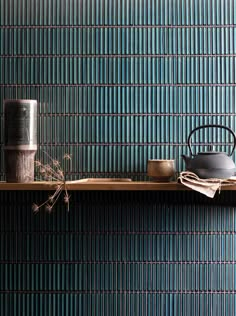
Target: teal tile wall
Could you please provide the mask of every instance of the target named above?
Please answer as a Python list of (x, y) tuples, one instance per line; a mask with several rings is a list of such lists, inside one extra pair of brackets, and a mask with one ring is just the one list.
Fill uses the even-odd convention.
[[(73, 163), (68, 175), (71, 179), (87, 177), (130, 177), (136, 180), (146, 178), (146, 170), (147, 160), (151, 158), (167, 158), (176, 159), (177, 171), (184, 170), (184, 165), (180, 155), (187, 152), (186, 139), (192, 129), (199, 125), (213, 123), (228, 125), (235, 131), (235, 56), (236, 52), (235, 31), (235, 1), (213, 0), (170, 1), (158, 0), (96, 0), (12, 1), (0, 0), (0, 104), (6, 98), (36, 98), (39, 103), (38, 157), (43, 160), (42, 152), (46, 151), (59, 160), (66, 151), (73, 155)], [(200, 146), (217, 139), (216, 149), (228, 151), (232, 141), (224, 131), (209, 131), (195, 135), (196, 151), (206, 148)], [(1, 154), (0, 175), (4, 180), (4, 158)], [(3, 115), (1, 106), (1, 133), (3, 134)]]
[(148, 316), (165, 315), (169, 316), (210, 315), (219, 316), (236, 314), (236, 305), (235, 296), (236, 292), (235, 275), (236, 249), (235, 192), (223, 192), (214, 199), (204, 198), (194, 192), (172, 192), (171, 197), (168, 192), (102, 192), (73, 192), (71, 198), (71, 212), (66, 212), (62, 203), (59, 203), (53, 215), (42, 212), (35, 215), (31, 212), (29, 204), (32, 200), (45, 199), (48, 193), (28, 192), (0, 192), (1, 207), (0, 220), (1, 245), (0, 250), (0, 314), (10, 316), (23, 315), (72, 316), (76, 315), (89, 316), (112, 315), (117, 316), (144, 315)]
[[(6, 98), (36, 98), (39, 103), (38, 158), (46, 160), (43, 150), (59, 160), (67, 152), (72, 153), (72, 164), (67, 174), (70, 179), (89, 177), (130, 177), (135, 180), (146, 179), (146, 163), (149, 158), (175, 158), (178, 172), (184, 168), (180, 155), (187, 152), (186, 139), (191, 130), (198, 125), (212, 123), (223, 124), (236, 130), (235, 111), (236, 2), (231, 0), (106, 0), (0, 0), (0, 104)], [(72, 210), (68, 215), (60, 204), (52, 215), (42, 213), (33, 217), (30, 204), (46, 197), (45, 193), (1, 192), (0, 226), (1, 241), (0, 254), (0, 315), (8, 316), (25, 315), (125, 315), (194, 315), (235, 315), (235, 203), (233, 194), (222, 194), (212, 202), (196, 194), (172, 193), (72, 193)], [(208, 142), (217, 141), (216, 148), (229, 152), (232, 140), (223, 130), (204, 131), (195, 137), (196, 150), (205, 149)], [(3, 149), (0, 155), (0, 178), (5, 180)], [(0, 107), (0, 133), (2, 146), (4, 128), (2, 107)]]

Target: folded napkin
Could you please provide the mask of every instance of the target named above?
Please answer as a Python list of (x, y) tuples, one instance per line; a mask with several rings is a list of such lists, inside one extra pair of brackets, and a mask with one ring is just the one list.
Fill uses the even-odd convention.
[(181, 172), (179, 177), (178, 180), (184, 185), (207, 196), (208, 197), (212, 198), (214, 197), (217, 190), (220, 192), (222, 186), (236, 185), (236, 177), (232, 177), (228, 179), (216, 179), (218, 178), (203, 179), (199, 178), (195, 173), (188, 171), (183, 171), (185, 172)]

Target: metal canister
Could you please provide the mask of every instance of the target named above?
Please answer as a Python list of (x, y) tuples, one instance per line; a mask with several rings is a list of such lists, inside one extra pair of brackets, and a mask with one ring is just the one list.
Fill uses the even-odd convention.
[(20, 99), (10, 100), (4, 100), (4, 140), (5, 164), (6, 182), (17, 182), (22, 183), (34, 181), (34, 164), (35, 154), (37, 150), (37, 100)]

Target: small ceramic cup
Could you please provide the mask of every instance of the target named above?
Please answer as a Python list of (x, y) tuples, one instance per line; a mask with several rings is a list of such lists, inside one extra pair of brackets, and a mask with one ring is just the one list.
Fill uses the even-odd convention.
[(153, 181), (162, 182), (168, 182), (175, 177), (175, 171), (176, 173), (175, 166), (175, 160), (163, 159), (150, 159), (152, 160), (148, 160), (147, 167), (147, 175), (153, 178)]

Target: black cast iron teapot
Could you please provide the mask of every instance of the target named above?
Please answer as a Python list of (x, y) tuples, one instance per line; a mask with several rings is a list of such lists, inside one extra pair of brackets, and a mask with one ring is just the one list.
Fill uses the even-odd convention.
[[(186, 169), (197, 174), (201, 178), (214, 178), (225, 179), (229, 178), (234, 174), (235, 170), (235, 164), (230, 157), (233, 153), (235, 149), (236, 143), (236, 136), (234, 132), (228, 127), (222, 125), (213, 124), (207, 125), (200, 126), (191, 131), (187, 141), (191, 156), (182, 155), (183, 158), (186, 164)], [(194, 132), (200, 129), (205, 128), (213, 128), (211, 127), (225, 129), (230, 132), (233, 136), (233, 148), (230, 154), (228, 156), (226, 153), (213, 151), (213, 146), (210, 146), (211, 151), (201, 152), (197, 153), (199, 154), (193, 155), (191, 144), (191, 138)]]

